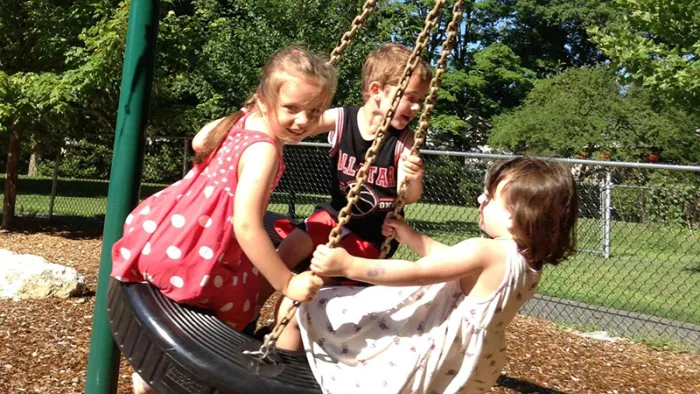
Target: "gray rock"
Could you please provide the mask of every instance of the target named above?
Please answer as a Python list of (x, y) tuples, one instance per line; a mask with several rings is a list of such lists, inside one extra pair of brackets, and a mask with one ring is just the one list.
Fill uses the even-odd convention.
[(0, 298), (24, 299), (33, 298), (45, 298), (52, 297), (65, 298), (82, 295), (86, 289), (85, 278), (74, 269), (57, 264), (50, 263), (40, 256), (15, 254), (9, 250), (0, 249)]

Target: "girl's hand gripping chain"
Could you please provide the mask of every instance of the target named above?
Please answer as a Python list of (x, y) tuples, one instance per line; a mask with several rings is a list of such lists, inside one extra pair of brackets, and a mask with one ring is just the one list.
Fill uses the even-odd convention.
[(304, 302), (308, 302), (314, 299), (323, 284), (323, 280), (309, 271), (304, 272), (296, 275), (291, 278), (284, 292), (285, 296), (295, 301)]
[(395, 235), (394, 238), (400, 243), (407, 244), (419, 235), (403, 218), (395, 218), (392, 212), (387, 214), (387, 215), (382, 228), (382, 234), (385, 236), (390, 236), (393, 230)]

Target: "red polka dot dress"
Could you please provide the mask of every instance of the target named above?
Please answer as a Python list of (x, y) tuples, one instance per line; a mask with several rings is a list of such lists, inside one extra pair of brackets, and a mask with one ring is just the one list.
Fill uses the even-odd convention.
[[(112, 248), (113, 267), (111, 276), (119, 281), (130, 282), (150, 282), (172, 300), (213, 310), (220, 318), (236, 328), (241, 329), (252, 320), (262, 279), (260, 273), (244, 255), (233, 231), (234, 195), (243, 191), (237, 190), (238, 162), (244, 150), (255, 143), (268, 143), (276, 145), (276, 141), (263, 133), (243, 129), (247, 114), (231, 129), (225, 140), (207, 162), (196, 166), (181, 180), (144, 200), (126, 219), (123, 236)], [(283, 174), (285, 166), (281, 153), (277, 172), (270, 194)]]

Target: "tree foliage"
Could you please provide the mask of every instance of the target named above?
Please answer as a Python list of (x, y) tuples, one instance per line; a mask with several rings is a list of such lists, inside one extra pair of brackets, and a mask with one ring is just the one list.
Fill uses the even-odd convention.
[(691, 108), (696, 110), (700, 104), (700, 0), (616, 0), (615, 4), (618, 11), (623, 17), (613, 23), (608, 23), (602, 28), (592, 27), (591, 31), (594, 35), (594, 41), (604, 53), (612, 59), (627, 79), (653, 89), (686, 104)]
[(594, 65), (606, 60), (605, 56), (589, 38), (588, 28), (607, 23), (616, 17), (610, 0), (485, 0), (481, 6), (485, 14), (484, 35), (488, 40), (498, 40), (511, 48), (522, 60), (522, 66), (537, 72), (538, 76), (546, 76), (559, 73), (568, 68)]
[[(467, 151), (488, 143), (513, 152), (595, 157), (597, 151), (616, 159), (645, 160), (648, 153), (660, 153), (660, 161), (697, 163), (697, 111), (698, 103), (699, 0), (484, 0), (467, 2), (432, 115), (428, 143), (433, 147)], [(0, 151), (6, 151), (11, 134), (22, 141), (19, 169), (33, 152), (51, 159), (64, 141), (91, 149), (82, 139), (99, 140), (93, 134), (112, 134), (115, 126), (130, 2), (114, 0), (0, 0)], [(148, 132), (149, 136), (192, 136), (203, 124), (237, 109), (255, 88), (264, 62), (276, 49), (294, 43), (328, 55), (365, 1), (361, 0), (161, 0), (157, 56)], [(369, 18), (338, 65), (339, 85), (334, 105), (361, 105), (361, 68), (366, 55), (382, 42), (393, 41), (412, 47), (435, 0), (379, 0), (375, 13)], [(444, 8), (423, 58), (434, 64), (451, 18), (450, 9)], [(61, 174), (75, 166), (75, 176), (83, 170), (104, 177), (110, 169), (97, 155), (86, 155), (86, 160), (63, 161)], [(163, 169), (163, 180), (180, 173), (181, 159), (174, 144), (148, 165)], [(611, 61), (617, 68), (612, 72), (603, 66)], [(686, 104), (679, 107), (665, 97)], [(622, 87), (616, 80), (625, 77)]]
[(435, 145), (447, 145), (449, 149), (466, 150), (486, 143), (489, 130), (489, 119), (504, 110), (518, 105), (531, 88), (535, 74), (521, 66), (519, 57), (515, 55), (511, 49), (501, 43), (496, 43), (474, 54), (470, 68), (462, 67), (446, 73), (442, 79), (442, 88), (439, 93), (440, 105), (432, 123), (431, 136)]
[(605, 67), (571, 69), (551, 79), (538, 80), (522, 106), (511, 112), (495, 117), (494, 128), (489, 140), (494, 147), (521, 154), (569, 157), (605, 158), (630, 161), (648, 161), (650, 155), (658, 155), (661, 161), (675, 163), (697, 163), (700, 158), (700, 143), (693, 133), (697, 120), (670, 102), (660, 99), (641, 87), (621, 87), (617, 82), (615, 73)]

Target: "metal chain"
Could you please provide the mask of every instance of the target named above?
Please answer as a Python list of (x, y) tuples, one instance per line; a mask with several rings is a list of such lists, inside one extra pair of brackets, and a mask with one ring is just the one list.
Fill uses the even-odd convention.
[(343, 34), (341, 38), (341, 42), (331, 53), (328, 64), (335, 66), (340, 59), (345, 49), (349, 46), (358, 30), (363, 26), (366, 19), (375, 9), (377, 1), (375, 0), (366, 0), (362, 8), (362, 13), (354, 18), (352, 22), (351, 29)]
[[(440, 9), (444, 6), (445, 0), (437, 0), (434, 7), (426, 17), (424, 26), (417, 39), (414, 49), (409, 57), (398, 87), (393, 93), (391, 107), (384, 116), (383, 121), (378, 130), (372, 145), (368, 150), (365, 157), (365, 161), (357, 173), (355, 184), (348, 193), (347, 197), (348, 203), (338, 214), (338, 223), (329, 235), (328, 247), (332, 248), (337, 246), (340, 242), (342, 229), (350, 219), (350, 214), (352, 207), (359, 199), (359, 192), (362, 185), (367, 180), (369, 168), (376, 158), (380, 147), (383, 142), (393, 116), (407, 87), (414, 70), (420, 60), (420, 55), (428, 44), (430, 33), (438, 22)], [(295, 301), (284, 317), (275, 327), (271, 333), (266, 336), (259, 353), (264, 353), (265, 357), (270, 350), (274, 349), (277, 339), (296, 312), (300, 302)]]
[[(376, 8), (377, 0), (366, 0), (362, 8), (362, 12), (353, 19), (350, 30), (346, 32), (342, 35), (340, 44), (332, 50), (328, 64), (335, 66), (347, 48), (352, 42), (357, 32), (364, 24), (367, 18)], [(275, 347), (277, 339), (294, 315), (301, 302), (294, 301), (292, 306), (288, 311), (284, 318), (280, 320), (271, 333), (266, 336), (261, 347), (258, 351), (243, 351), (244, 354), (253, 356), (258, 358), (262, 361), (266, 360), (269, 354)]]
[(339, 213), (338, 218), (338, 223), (329, 235), (328, 247), (335, 247), (339, 244), (342, 237), (342, 229), (350, 219), (352, 206), (359, 200), (359, 194), (362, 184), (366, 182), (371, 164), (375, 161), (382, 143), (389, 128), (391, 120), (407, 87), (413, 72), (420, 60), (420, 55), (428, 44), (430, 32), (437, 23), (439, 16), (439, 12), (446, 0), (438, 0), (432, 10), (426, 17), (424, 26), (418, 37), (413, 51), (409, 57), (408, 61), (397, 90), (393, 93), (392, 104), (390, 108), (385, 115), (383, 121), (378, 130), (372, 145), (368, 150), (365, 157), (365, 161), (357, 173), (355, 184), (348, 193), (347, 197), (348, 203)]
[[(435, 75), (431, 81), (429, 93), (424, 102), (424, 109), (419, 120), (419, 126), (414, 136), (414, 143), (410, 150), (410, 154), (416, 156), (420, 154), (420, 149), (425, 140), (425, 135), (429, 126), (430, 117), (430, 113), (436, 104), (437, 94), (440, 88), (440, 78), (446, 71), (447, 63), (447, 59), (451, 53), (452, 47), (452, 42), (457, 33), (457, 28), (463, 12), (463, 0), (457, 0), (452, 11), (452, 19), (447, 28), (447, 35), (441, 47), (441, 56), (435, 67), (436, 69)], [(404, 179), (399, 188), (396, 204), (393, 213), (394, 217), (401, 218), (401, 212), (405, 205), (405, 198), (408, 188), (408, 182)], [(392, 230), (391, 236), (386, 237), (381, 247), (380, 259), (384, 258), (389, 254), (391, 247), (391, 242), (394, 238), (395, 234)]]

